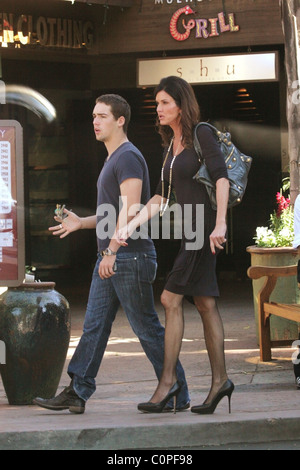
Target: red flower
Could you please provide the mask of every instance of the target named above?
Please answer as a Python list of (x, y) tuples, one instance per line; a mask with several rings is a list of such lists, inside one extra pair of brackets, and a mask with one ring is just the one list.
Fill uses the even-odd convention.
[(278, 206), (276, 214), (279, 219), (283, 211), (284, 210), (288, 208), (290, 204), (290, 200), (289, 198), (285, 198), (281, 193), (277, 192), (276, 197), (277, 202)]

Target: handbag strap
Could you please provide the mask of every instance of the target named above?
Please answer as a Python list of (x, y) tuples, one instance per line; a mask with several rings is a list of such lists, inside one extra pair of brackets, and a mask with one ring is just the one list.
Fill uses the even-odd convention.
[(198, 156), (198, 159), (201, 164), (202, 164), (206, 161), (205, 160), (203, 157), (203, 155), (200, 143), (198, 138), (197, 131), (199, 127), (203, 125), (207, 126), (211, 128), (216, 135), (218, 131), (214, 126), (209, 123), (205, 122), (200, 122), (195, 126), (194, 133), (194, 147)]

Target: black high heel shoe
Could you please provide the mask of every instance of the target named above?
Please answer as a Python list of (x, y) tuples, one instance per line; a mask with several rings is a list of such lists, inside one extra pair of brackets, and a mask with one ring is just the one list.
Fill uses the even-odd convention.
[(228, 398), (229, 409), (229, 413), (231, 413), (231, 396), (234, 389), (234, 384), (228, 379), (223, 385), (220, 389), (216, 396), (214, 397), (210, 403), (204, 404), (198, 406), (194, 406), (191, 408), (191, 412), (201, 414), (213, 414), (218, 404), (221, 400), (223, 397), (227, 396)]
[(174, 385), (173, 385), (166, 396), (161, 402), (155, 403), (151, 402), (151, 401), (143, 403), (138, 404), (138, 410), (143, 412), (154, 413), (161, 413), (163, 410), (165, 406), (171, 398), (174, 398), (174, 415), (176, 412), (176, 402), (178, 394), (179, 394), (182, 387), (182, 384), (177, 381), (176, 381)]

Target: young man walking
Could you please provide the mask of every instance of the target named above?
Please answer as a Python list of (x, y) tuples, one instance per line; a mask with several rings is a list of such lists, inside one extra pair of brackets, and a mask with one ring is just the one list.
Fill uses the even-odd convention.
[[(66, 218), (54, 217), (60, 224), (49, 229), (62, 239), (72, 232), (82, 229), (97, 229), (98, 257), (93, 274), (84, 325), (84, 332), (68, 367), (68, 373), (72, 380), (60, 395), (51, 399), (35, 398), (34, 403), (42, 407), (53, 410), (68, 410), (75, 413), (84, 413), (86, 402), (96, 389), (95, 380), (102, 360), (117, 311), (121, 303), (131, 325), (155, 371), (157, 378), (161, 377), (164, 355), (164, 329), (160, 323), (155, 309), (152, 286), (156, 273), (156, 254), (153, 242), (150, 238), (132, 236), (128, 241), (128, 246), (122, 248), (114, 238), (115, 231), (126, 225), (133, 217), (141, 203), (145, 205), (150, 198), (150, 186), (147, 165), (141, 153), (127, 138), (127, 131), (130, 118), (130, 106), (121, 96), (109, 94), (98, 97), (93, 113), (93, 122), (96, 139), (105, 144), (108, 154), (97, 183), (97, 215), (83, 218), (65, 209)], [(177, 401), (178, 410), (189, 408), (189, 395), (182, 366), (178, 362), (177, 369), (178, 380), (184, 384)], [(171, 409), (171, 404), (167, 404), (167, 409)]]

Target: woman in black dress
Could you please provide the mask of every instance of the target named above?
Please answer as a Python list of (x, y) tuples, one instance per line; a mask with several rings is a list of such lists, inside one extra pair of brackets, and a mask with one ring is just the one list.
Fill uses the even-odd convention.
[[(227, 172), (223, 157), (212, 131), (208, 126), (200, 126), (198, 136), (209, 173), (216, 183), (217, 193), (217, 212), (212, 209), (204, 184), (197, 183), (193, 178), (200, 166), (193, 144), (193, 131), (200, 118), (199, 107), (192, 88), (185, 80), (173, 76), (162, 79), (155, 91), (158, 119), (158, 129), (165, 146), (164, 161), (161, 174), (161, 180), (156, 189), (156, 193), (141, 212), (129, 223), (127, 227), (119, 232), (119, 242), (124, 244), (126, 239), (133, 233), (135, 229), (160, 211), (161, 216), (167, 207), (172, 189), (176, 190), (176, 203), (181, 207), (183, 221), (185, 210), (189, 210), (189, 220), (192, 230), (196, 235), (195, 240), (189, 240), (183, 231), (182, 243), (172, 269), (168, 276), (161, 298), (166, 313), (165, 334), (165, 354), (163, 371), (157, 389), (149, 402), (139, 404), (138, 409), (145, 412), (161, 412), (170, 399), (174, 397), (174, 408), (176, 412), (176, 398), (182, 386), (177, 380), (175, 369), (181, 348), (184, 326), (182, 303), (184, 296), (193, 301), (202, 319), (206, 344), (212, 371), (212, 380), (210, 392), (202, 405), (192, 407), (191, 411), (200, 414), (213, 413), (218, 403), (224, 396), (228, 396), (230, 412), (230, 398), (235, 385), (227, 378), (224, 349), (224, 330), (215, 299), (219, 294), (216, 276), (216, 255), (226, 241), (226, 220), (229, 186)], [(204, 205), (204, 218), (203, 225), (204, 241), (195, 249), (191, 249), (191, 243), (197, 244), (197, 216), (201, 215), (200, 205)]]

